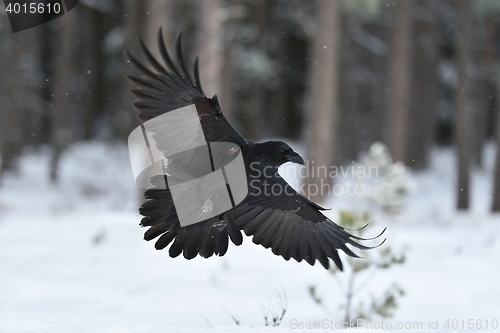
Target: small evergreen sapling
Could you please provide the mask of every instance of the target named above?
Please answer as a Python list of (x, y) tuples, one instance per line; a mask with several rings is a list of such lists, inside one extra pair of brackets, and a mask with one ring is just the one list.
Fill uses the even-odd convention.
[[(386, 318), (391, 317), (398, 306), (397, 299), (404, 295), (404, 290), (395, 283), (385, 290), (382, 295), (375, 297), (371, 295), (371, 300), (370, 305), (366, 305), (359, 298), (364, 287), (368, 285), (373, 277), (378, 271), (388, 269), (395, 265), (399, 265), (405, 262), (405, 254), (395, 254), (389, 246), (385, 245), (384, 247), (370, 251), (364, 253), (364, 259), (359, 259), (348, 257), (344, 268), (345, 272), (339, 275), (339, 269), (332, 265), (329, 272), (334, 276), (339, 284), (344, 295), (343, 302), (340, 307), (344, 312), (344, 316), (343, 320), (346, 322), (355, 321), (358, 319), (371, 319), (375, 315)], [(369, 213), (360, 214), (350, 211), (340, 211), (340, 225), (349, 229), (358, 236), (363, 237), (367, 225), (372, 221)], [(322, 297), (318, 296), (317, 287), (313, 285), (309, 287), (309, 292), (314, 301), (319, 305), (329, 314), (334, 314), (325, 305)]]

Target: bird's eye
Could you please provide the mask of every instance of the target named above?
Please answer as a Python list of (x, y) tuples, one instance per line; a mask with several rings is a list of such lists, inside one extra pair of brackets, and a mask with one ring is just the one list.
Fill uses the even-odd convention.
[(279, 152), (280, 154), (281, 152), (281, 154), (285, 152), (285, 150), (284, 149), (280, 149)]

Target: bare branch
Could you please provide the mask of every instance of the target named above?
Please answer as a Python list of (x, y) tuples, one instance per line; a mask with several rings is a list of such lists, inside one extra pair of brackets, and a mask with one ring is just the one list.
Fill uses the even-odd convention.
[(205, 323), (206, 323), (208, 327), (212, 328), (213, 326), (209, 319), (204, 316), (203, 314), (199, 313), (200, 316), (205, 319)]
[(241, 323), (241, 321), (236, 317), (237, 316), (233, 314), (228, 311), (222, 307), (221, 307), (225, 312), (229, 314), (235, 323), (235, 324), (239, 326)]

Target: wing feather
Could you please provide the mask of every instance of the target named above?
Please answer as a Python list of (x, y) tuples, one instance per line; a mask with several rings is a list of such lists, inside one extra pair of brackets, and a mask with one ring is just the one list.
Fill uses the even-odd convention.
[[(320, 212), (325, 209), (313, 203), (288, 187), (287, 191), (281, 191), (281, 195), (263, 195), (262, 191), (250, 194), (235, 210), (238, 216), (236, 220), (240, 228), (244, 230), (246, 234), (253, 237), (253, 242), (271, 249), (274, 254), (282, 256), (286, 260), (293, 258), (298, 262), (305, 260), (312, 266), (317, 259), (325, 269), (329, 267), (330, 258), (340, 270), (344, 269), (338, 253), (339, 249), (351, 257), (360, 258), (347, 245), (363, 250), (371, 249), (372, 247), (360, 244), (355, 240), (368, 240), (350, 234), (343, 228), (334, 223)], [(283, 186), (290, 186), (281, 177), (274, 176), (265, 179), (271, 189), (274, 183)], [(254, 214), (258, 208), (259, 214)]]
[(169, 249), (169, 253), (170, 257), (174, 258), (178, 256), (183, 252), (185, 241), (189, 233), (187, 229), (185, 227), (175, 238), (175, 239), (172, 245)]
[(208, 142), (218, 141), (235, 143), (241, 146), (247, 142), (227, 121), (222, 113), (218, 102), (216, 98), (211, 99), (206, 96), (201, 87), (199, 71), (199, 61), (195, 61), (192, 76), (189, 71), (182, 50), (182, 31), (177, 34), (175, 45), (175, 59), (172, 58), (166, 48), (160, 27), (158, 35), (158, 43), (159, 53), (163, 64), (154, 56), (142, 40), (138, 44), (144, 59), (144, 64), (128, 51), (125, 51), (125, 55), (136, 68), (139, 74), (127, 76), (135, 87), (132, 92), (138, 100), (134, 105), (137, 109), (139, 120), (145, 122), (165, 113), (190, 105), (195, 103), (205, 136)]

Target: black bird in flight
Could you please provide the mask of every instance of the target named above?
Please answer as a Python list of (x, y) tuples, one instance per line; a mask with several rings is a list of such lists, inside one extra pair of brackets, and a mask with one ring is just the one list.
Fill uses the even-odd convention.
[[(338, 253), (339, 249), (352, 257), (358, 257), (346, 244), (365, 250), (372, 248), (360, 244), (354, 240), (367, 240), (350, 234), (343, 228), (330, 220), (320, 212), (325, 209), (296, 192), (277, 172), (279, 166), (287, 162), (304, 164), (304, 160), (284, 142), (274, 141), (254, 143), (243, 138), (229, 123), (223, 115), (216, 95), (209, 99), (203, 92), (199, 76), (198, 57), (194, 64), (193, 76), (187, 69), (182, 53), (181, 31), (176, 38), (175, 59), (168, 54), (160, 27), (158, 35), (158, 44), (161, 60), (156, 59), (140, 39), (140, 47), (145, 59), (145, 65), (127, 51), (126, 55), (141, 74), (128, 77), (135, 86), (132, 92), (138, 100), (134, 105), (138, 111), (138, 119), (143, 123), (167, 112), (195, 104), (206, 141), (211, 142), (227, 142), (237, 144), (241, 149), (248, 181), (258, 179), (257, 185), (278, 186), (284, 189), (279, 196), (249, 185), (247, 197), (232, 209), (220, 215), (184, 227), (180, 225), (171, 192), (164, 184), (162, 176), (153, 177), (151, 181), (154, 186), (145, 192), (146, 201), (139, 210), (142, 216), (141, 226), (149, 227), (143, 238), (148, 241), (158, 238), (155, 244), (156, 250), (165, 249), (170, 243), (169, 254), (173, 258), (182, 254), (188, 260), (198, 255), (207, 258), (213, 255), (223, 256), (228, 249), (229, 239), (237, 246), (242, 244), (242, 229), (257, 244), (261, 245), (287, 260), (292, 258), (299, 262), (305, 260), (312, 266), (317, 259), (328, 270), (330, 258), (341, 271), (343, 267)], [(264, 177), (264, 173), (249, 166), (256, 161), (257, 168), (262, 171), (265, 167), (274, 169), (273, 177)]]

